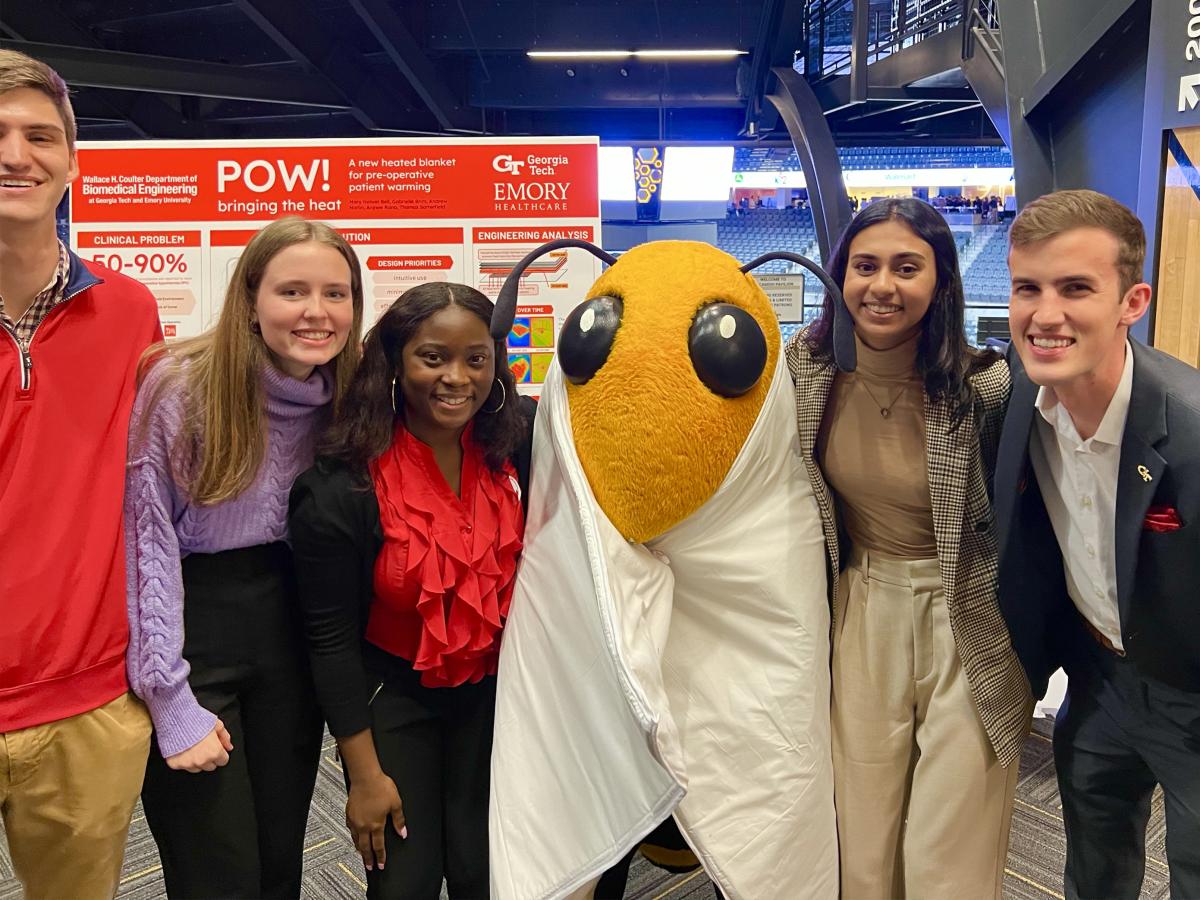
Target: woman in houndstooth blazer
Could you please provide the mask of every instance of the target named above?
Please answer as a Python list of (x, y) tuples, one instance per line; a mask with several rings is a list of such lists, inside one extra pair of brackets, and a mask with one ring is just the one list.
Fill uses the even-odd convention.
[(829, 272), (843, 290), (853, 323), (859, 364), (854, 372), (838, 372), (832, 356), (834, 299), (827, 293), (820, 318), (790, 340), (785, 353), (796, 387), (800, 444), (823, 518), (833, 606), (833, 742), (843, 898), (1000, 898), (1019, 752), (1028, 728), (1033, 701), (996, 603), (997, 549), (990, 490), (999, 433), (1010, 388), (1007, 366), (999, 355), (970, 348), (963, 335), (964, 299), (953, 235), (941, 215), (923, 201), (907, 198), (878, 201), (859, 212), (839, 242)]

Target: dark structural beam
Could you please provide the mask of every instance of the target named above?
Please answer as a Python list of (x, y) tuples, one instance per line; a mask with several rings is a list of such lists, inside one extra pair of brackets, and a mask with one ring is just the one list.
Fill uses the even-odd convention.
[(870, 83), (892, 86), (902, 86), (941, 73), (959, 69), (962, 61), (962, 24), (946, 30), (917, 42), (871, 64)]
[[(425, 0), (425, 19), (429, 24), (426, 47), (429, 53), (509, 53), (513, 51), (567, 49), (644, 49), (651, 47), (666, 49), (729, 47), (747, 49), (752, 34), (758, 3), (698, 2), (694, 0), (660, 0), (652, 5), (640, 0), (575, 0), (571, 2), (522, 4), (492, 0)], [(658, 33), (657, 20), (661, 16), (663, 31)]]
[(0, 39), (0, 47), (21, 51), (51, 65), (68, 83), (91, 87), (165, 94), (206, 97), (334, 108), (343, 108), (347, 105), (336, 93), (317, 82), (284, 72), (250, 69), (220, 64), (42, 43)]
[(360, 124), (369, 129), (414, 127), (422, 124), (415, 110), (397, 96), (395, 85), (384, 83), (373, 74), (363, 59), (363, 47), (348, 46), (320, 24), (322, 17), (313, 0), (236, 0), (236, 5), (265, 33), (294, 60), (300, 63), (348, 106)]
[(89, 24), (93, 26), (123, 28), (130, 24), (160, 23), (176, 29), (193, 25), (198, 18), (229, 10), (233, 7), (229, 0), (216, 0), (212, 2), (193, 0), (184, 8), (172, 9), (173, 3), (165, 3), (161, 0), (121, 0), (121, 2), (91, 3), (92, 13)]
[(743, 110), (738, 107), (719, 108), (705, 107), (672, 107), (642, 106), (608, 110), (586, 109), (507, 109), (498, 114), (496, 132), (513, 136), (528, 135), (595, 134), (603, 141), (649, 143), (677, 141), (692, 142), (713, 140), (715, 135), (720, 135), (722, 140), (735, 140), (743, 119)]
[[(92, 34), (71, 19), (56, 0), (44, 0), (36, 4), (11, 3), (0, 7), (0, 25), (22, 41), (64, 44), (98, 50), (104, 49)], [(98, 118), (119, 117), (142, 137), (176, 138), (197, 137), (203, 131), (194, 123), (185, 122), (180, 112), (161, 96), (154, 94), (131, 94), (115, 96), (97, 105)]]
[(963, 27), (962, 73), (982, 104), (990, 121), (1006, 145), (1011, 146), (1012, 140), (1008, 111), (1002, 48), (996, 10), (984, 6), (983, 0), (968, 0), (965, 14), (966, 20)]
[[(975, 99), (969, 88), (919, 88), (872, 83), (867, 86), (867, 92), (863, 102), (880, 101), (900, 103), (913, 101), (936, 103), (960, 103)], [(829, 113), (860, 102), (854, 98), (851, 76), (839, 76), (818, 84), (813, 88), (823, 107)]]
[(467, 110), (460, 105), (433, 65), (423, 52), (404, 23), (384, 0), (349, 0), (351, 5), (379, 43), (388, 57), (407, 80), (425, 105), (429, 108), (443, 129), (452, 130), (478, 130), (478, 122), (468, 123), (466, 116)]
[(827, 265), (832, 258), (832, 248), (851, 218), (849, 201), (842, 178), (841, 164), (827, 119), (821, 106), (806, 79), (787, 66), (773, 69), (776, 88), (768, 97), (778, 110), (790, 134), (804, 173), (822, 259)]
[(705, 63), (671, 62), (669, 69), (666, 64), (641, 61), (600, 62), (585, 60), (551, 61), (516, 58), (506, 65), (492, 65), (490, 78), (486, 78), (478, 61), (471, 65), (471, 105), (480, 108), (533, 109), (621, 109), (640, 106), (742, 107), (736, 91), (736, 63)]
[(850, 86), (850, 99), (852, 103), (859, 104), (866, 102), (868, 98), (869, 67), (868, 58), (869, 26), (869, 0), (854, 0), (853, 11)]
[(755, 43), (751, 53), (747, 86), (745, 134), (752, 136), (773, 130), (778, 118), (774, 106), (765, 104), (765, 95), (773, 68), (791, 66), (802, 33), (805, 4), (800, 0), (764, 0)]
[[(1095, 14), (1080, 31), (1075, 41), (1063, 55), (1051, 64), (1033, 86), (1025, 99), (1025, 116), (1034, 115), (1043, 101), (1057, 90), (1061, 84), (1065, 83), (1068, 75), (1097, 54), (1104, 45), (1105, 37), (1123, 16), (1129, 13), (1134, 4), (1132, 0), (1110, 0), (1106, 3), (1097, 3)], [(1119, 45), (1119, 41), (1113, 41), (1118, 44), (1117, 52), (1128, 52), (1127, 48)]]

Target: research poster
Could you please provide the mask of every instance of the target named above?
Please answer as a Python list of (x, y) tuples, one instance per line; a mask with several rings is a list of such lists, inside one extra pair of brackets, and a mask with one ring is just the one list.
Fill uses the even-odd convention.
[[(239, 255), (257, 229), (281, 216), (297, 215), (326, 222), (343, 233), (358, 255), (365, 292), (365, 323), (369, 327), (406, 288), (425, 281), (452, 281), (473, 285), (494, 300), (508, 273), (525, 254), (545, 241), (567, 237), (599, 243), (598, 143), (596, 138), (462, 139), (431, 138), (250, 142), (80, 142), (80, 174), (70, 189), (70, 244), (81, 256), (144, 282), (156, 296), (167, 338), (193, 337), (214, 323)], [(599, 261), (585, 251), (573, 249), (550, 253), (528, 268), (520, 282), (517, 320), (510, 338), (510, 364), (524, 391), (538, 394), (563, 321), (599, 275)]]

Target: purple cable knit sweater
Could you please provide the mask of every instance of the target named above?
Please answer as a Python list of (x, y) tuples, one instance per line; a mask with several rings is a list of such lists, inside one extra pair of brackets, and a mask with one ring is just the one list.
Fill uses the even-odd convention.
[(185, 399), (181, 381), (166, 387), (154, 409), (146, 409), (150, 392), (166, 374), (162, 364), (152, 370), (139, 391), (130, 425), (130, 447), (125, 496), (127, 595), (130, 635), (126, 666), (132, 690), (146, 702), (154, 722), (160, 752), (165, 758), (194, 746), (212, 730), (217, 717), (199, 705), (188, 683), (189, 665), (182, 657), (184, 638), (182, 558), (191, 552), (211, 553), (287, 540), (288, 494), (295, 478), (312, 464), (316, 434), (333, 394), (332, 372), (321, 366), (303, 383), (267, 364), (261, 376), (268, 418), (268, 440), (263, 464), (250, 488), (234, 499), (212, 506), (193, 506), (170, 474), (169, 453), (181, 428)]

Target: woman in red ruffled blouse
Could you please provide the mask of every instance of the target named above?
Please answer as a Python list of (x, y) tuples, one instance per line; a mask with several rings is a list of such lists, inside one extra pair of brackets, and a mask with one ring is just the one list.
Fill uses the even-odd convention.
[(318, 695), (345, 765), (349, 794), (345, 818), (367, 870), (369, 898), (437, 898), (445, 876), (451, 897), (488, 897), (488, 793), (496, 666), (523, 535), (522, 483), (527, 477), (532, 402), (517, 396), (504, 347), (488, 336), (492, 304), (483, 294), (462, 284), (430, 283), (410, 289), (398, 299), (366, 337), (362, 362), (315, 466), (297, 480), (291, 496), (290, 528)]

